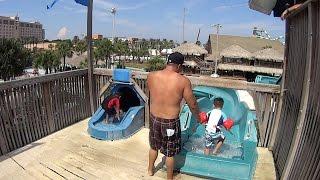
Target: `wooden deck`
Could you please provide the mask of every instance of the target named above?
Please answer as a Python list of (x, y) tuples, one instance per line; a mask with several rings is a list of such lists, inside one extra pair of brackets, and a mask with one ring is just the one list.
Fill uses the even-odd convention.
[[(92, 138), (86, 133), (88, 119), (68, 127), (44, 138), (8, 154), (0, 157), (0, 179), (69, 179), (162, 179), (166, 179), (166, 172), (161, 170), (156, 171), (154, 178), (146, 175), (146, 171), (148, 156), (148, 129), (143, 129), (129, 139), (111, 142), (101, 141)], [(255, 175), (255, 179), (275, 179), (275, 174), (272, 156), (270, 152), (264, 148), (259, 148), (259, 158)], [(177, 179), (200, 179), (194, 177), (182, 174), (176, 174)], [(162, 158), (158, 157), (157, 164), (161, 162)]]

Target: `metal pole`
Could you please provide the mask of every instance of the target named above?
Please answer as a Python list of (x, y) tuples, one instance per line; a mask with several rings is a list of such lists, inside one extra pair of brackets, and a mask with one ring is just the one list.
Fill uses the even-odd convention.
[(217, 60), (219, 56), (218, 54), (219, 52), (219, 34), (218, 36), (219, 32), (219, 24), (215, 27), (217, 27), (217, 35), (216, 33), (217, 37), (217, 44), (216, 48), (217, 56), (215, 60), (215, 74), (217, 74)]
[(113, 30), (112, 41), (114, 44), (115, 32), (115, 21), (116, 9), (114, 8), (112, 8), (111, 12), (113, 15)]
[[(114, 43), (115, 39), (115, 22), (116, 8), (113, 7), (111, 10), (111, 12), (113, 15), (113, 23), (112, 38), (112, 43), (114, 46), (115, 41)], [(108, 63), (110, 64), (106, 65), (108, 66), (106, 67), (111, 69), (111, 62), (113, 64), (114, 62), (114, 58), (116, 57), (112, 56), (112, 60), (110, 61), (113, 61)]]
[(216, 36), (217, 34), (217, 42), (216, 51), (215, 66), (215, 73), (211, 76), (214, 77), (219, 77), (219, 75), (217, 73), (218, 61), (217, 63), (219, 56), (219, 31), (222, 26), (220, 25), (222, 24), (216, 24), (212, 27), (215, 27), (217, 31)]
[(92, 116), (94, 113), (96, 108), (95, 89), (94, 79), (93, 72), (93, 60), (92, 41), (92, 16), (93, 4), (93, 0), (88, 0), (87, 22), (87, 50), (88, 68), (88, 73), (89, 89), (90, 105)]
[(185, 9), (184, 7), (183, 16), (183, 39), (182, 43), (186, 42), (185, 41)]

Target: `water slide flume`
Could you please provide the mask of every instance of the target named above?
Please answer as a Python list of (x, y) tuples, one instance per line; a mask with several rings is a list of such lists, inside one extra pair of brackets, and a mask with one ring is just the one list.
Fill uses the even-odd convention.
[(229, 132), (223, 128), (220, 129), (225, 133), (226, 139), (218, 155), (204, 155), (204, 139), (205, 127), (202, 125), (198, 125), (196, 121), (192, 115), (188, 106), (184, 105), (180, 114), (180, 119), (181, 123), (183, 148), (180, 154), (176, 156), (176, 169), (179, 169), (183, 173), (209, 178), (234, 179), (252, 179), (254, 173), (257, 157), (257, 152), (256, 148), (257, 144), (257, 135), (256, 128), (254, 124), (255, 115), (249, 109), (245, 103), (239, 101), (239, 97), (235, 90), (220, 88), (197, 86), (193, 91), (197, 99), (199, 105), (200, 111), (205, 112), (212, 110), (213, 100), (216, 97), (222, 97), (224, 100), (224, 106), (222, 110), (226, 113), (226, 115), (234, 120), (234, 125)]
[(131, 136), (138, 131), (144, 126), (145, 118), (145, 106), (147, 102), (147, 98), (139, 87), (131, 78), (131, 71), (123, 69), (116, 69), (114, 71), (112, 80), (108, 83), (106, 85), (100, 95), (105, 99), (111, 95), (117, 92), (121, 92), (120, 108), (123, 112), (123, 116), (121, 117), (120, 122), (106, 123), (105, 119), (106, 117), (106, 113), (104, 109), (100, 106), (92, 117), (89, 121), (88, 126), (88, 133), (93, 137), (102, 140), (115, 140), (120, 139), (127, 138)]

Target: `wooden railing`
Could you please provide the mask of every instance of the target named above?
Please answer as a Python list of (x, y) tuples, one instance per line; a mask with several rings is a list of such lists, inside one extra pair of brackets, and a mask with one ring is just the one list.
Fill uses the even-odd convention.
[[(0, 155), (1, 155), (31, 143), (54, 132), (59, 130), (90, 116), (91, 114), (90, 108), (88, 80), (88, 70), (78, 70), (31, 78), (22, 80), (0, 83)], [(279, 86), (256, 84), (243, 81), (223, 79), (217, 78), (187, 76), (191, 81), (193, 86), (200, 85), (247, 90), (254, 95), (258, 118), (260, 133), (260, 144), (267, 147), (270, 141), (273, 137), (273, 131), (275, 120), (276, 106), (279, 96)], [(95, 69), (94, 74), (96, 94), (96, 101), (97, 107), (101, 102), (99, 95), (99, 91), (110, 79), (112, 75), (112, 71), (104, 69)], [(134, 80), (148, 97), (149, 94), (146, 84), (147, 73), (139, 72), (134, 72)]]
[(1, 155), (33, 142), (52, 133), (90, 116), (89, 97), (87, 78), (87, 70), (78, 70), (31, 78), (22, 80), (0, 83), (0, 155)]
[(276, 137), (273, 144), (273, 153), (275, 164), (279, 179), (320, 179), (320, 155), (319, 151), (320, 147), (320, 125), (319, 121), (320, 109), (320, 98), (319, 94), (320, 84), (320, 26), (320, 0), (308, 0), (289, 16), (286, 21), (286, 46), (284, 66), (284, 74), (281, 94), (283, 97), (279, 103), (280, 109), (278, 124), (275, 130), (277, 130)]

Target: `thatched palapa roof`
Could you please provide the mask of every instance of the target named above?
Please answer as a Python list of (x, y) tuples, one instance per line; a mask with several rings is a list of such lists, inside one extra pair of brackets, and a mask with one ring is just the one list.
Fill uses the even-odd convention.
[(251, 53), (240, 46), (235, 44), (232, 45), (226, 48), (221, 51), (220, 56), (221, 56), (229, 58), (241, 58), (250, 59), (251, 57)]
[(284, 56), (284, 55), (280, 53), (276, 50), (272, 48), (268, 48), (266, 49), (265, 49), (258, 51), (253, 54), (253, 58), (260, 60), (268, 61), (283, 62)]
[(228, 70), (232, 71), (236, 70), (246, 72), (253, 72), (271, 74), (281, 75), (283, 71), (282, 69), (274, 68), (262, 67), (250, 66), (242, 65), (224, 64), (218, 64), (218, 69), (223, 70)]
[(202, 47), (194, 43), (185, 43), (173, 49), (173, 52), (178, 52), (184, 55), (194, 55), (199, 56), (203, 54), (208, 54), (207, 50), (206, 50)]
[[(271, 47), (278, 51), (280, 53), (284, 54), (284, 47), (281, 43), (281, 42), (276, 40), (260, 39), (256, 37), (244, 37), (240, 36), (224, 35), (219, 35), (219, 53), (224, 49), (231, 46), (232, 45), (238, 45), (250, 52), (253, 53), (260, 50), (265, 47)], [(216, 51), (216, 38), (217, 40), (216, 34), (210, 34), (209, 37), (207, 50), (211, 53)]]
[(208, 54), (207, 58), (206, 56), (205, 59), (207, 61), (215, 61), (217, 59), (219, 61), (221, 61), (221, 59), (220, 55), (216, 54), (218, 53), (214, 53), (212, 54)]

